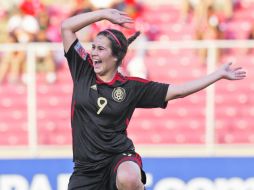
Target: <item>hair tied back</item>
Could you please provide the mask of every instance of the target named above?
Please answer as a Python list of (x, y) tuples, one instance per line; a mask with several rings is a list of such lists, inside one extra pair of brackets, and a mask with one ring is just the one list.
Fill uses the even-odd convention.
[(136, 33), (129, 38), (128, 38), (127, 42), (128, 40), (128, 45), (129, 45), (141, 34), (140, 31), (137, 31)]

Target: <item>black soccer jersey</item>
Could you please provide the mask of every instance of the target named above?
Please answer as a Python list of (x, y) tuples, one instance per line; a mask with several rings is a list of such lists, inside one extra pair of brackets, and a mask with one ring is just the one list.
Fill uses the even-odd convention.
[(94, 71), (91, 57), (82, 46), (78, 40), (76, 40), (65, 55), (66, 56), (73, 81), (73, 94), (72, 101), (71, 118), (73, 142), (73, 154), (74, 162), (83, 163), (85, 166), (84, 170), (93, 170), (97, 168), (102, 167), (104, 162), (113, 155), (135, 149), (132, 142), (128, 137), (126, 131), (127, 127), (135, 108), (151, 108), (158, 107), (165, 108), (167, 104), (165, 98), (169, 84), (164, 84), (133, 77), (126, 77), (117, 72), (112, 81), (108, 83), (104, 82), (97, 77)]

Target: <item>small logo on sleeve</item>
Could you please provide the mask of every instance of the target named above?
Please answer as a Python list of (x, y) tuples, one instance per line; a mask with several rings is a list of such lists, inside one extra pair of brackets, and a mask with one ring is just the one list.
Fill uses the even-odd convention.
[(112, 97), (116, 102), (120, 102), (124, 101), (124, 100), (126, 96), (126, 94), (125, 89), (121, 88), (122, 87), (117, 87), (116, 89), (115, 87), (112, 93)]
[(83, 60), (86, 60), (87, 56), (87, 53), (80, 43), (81, 42), (77, 42), (77, 43), (74, 47), (77, 52), (79, 55)]

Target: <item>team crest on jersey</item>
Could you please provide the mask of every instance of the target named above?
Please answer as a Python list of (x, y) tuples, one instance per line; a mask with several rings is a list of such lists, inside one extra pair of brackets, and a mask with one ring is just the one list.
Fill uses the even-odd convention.
[(124, 100), (126, 96), (126, 94), (125, 89), (121, 88), (122, 87), (117, 87), (116, 89), (115, 87), (112, 93), (112, 97), (116, 102), (120, 102), (124, 101)]

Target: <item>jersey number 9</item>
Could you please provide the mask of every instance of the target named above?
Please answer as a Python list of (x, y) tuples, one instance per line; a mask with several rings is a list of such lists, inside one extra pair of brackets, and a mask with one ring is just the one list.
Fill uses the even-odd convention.
[(103, 109), (104, 109), (107, 104), (107, 99), (103, 97), (99, 97), (97, 100), (97, 104), (99, 108), (99, 110), (97, 112), (98, 116), (100, 114)]

